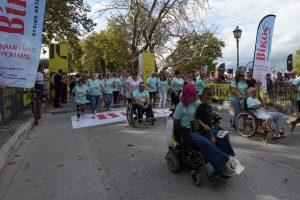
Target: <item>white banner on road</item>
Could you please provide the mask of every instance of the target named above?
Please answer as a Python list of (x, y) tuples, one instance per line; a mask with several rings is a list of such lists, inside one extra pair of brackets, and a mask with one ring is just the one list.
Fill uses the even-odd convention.
[[(101, 125), (109, 124), (113, 123), (124, 122), (126, 121), (126, 110), (124, 109), (122, 110), (112, 111), (100, 113), (96, 114), (97, 117), (93, 119), (91, 114), (87, 114), (78, 121), (77, 120), (77, 116), (72, 116), (71, 118), (72, 128), (74, 129), (87, 127)], [(154, 114), (155, 118), (162, 117), (166, 117), (170, 115), (171, 111), (168, 109), (153, 109)]]
[(0, 85), (4, 85), (12, 87), (32, 88), (35, 83), (40, 56), (42, 32), (46, 0), (1, 0), (0, 3)]
[(265, 77), (267, 73), (270, 73), (270, 60), (272, 43), (272, 39), (275, 20), (276, 16), (274, 15), (266, 15), (261, 21), (258, 27), (256, 40), (256, 44), (254, 54), (254, 67), (253, 76), (258, 82), (262, 82), (263, 90), (264, 93), (267, 93), (267, 89)]

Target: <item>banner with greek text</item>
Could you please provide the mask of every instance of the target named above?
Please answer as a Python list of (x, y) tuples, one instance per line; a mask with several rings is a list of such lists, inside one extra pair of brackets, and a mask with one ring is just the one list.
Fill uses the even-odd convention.
[(270, 61), (272, 42), (273, 30), (276, 16), (274, 15), (266, 15), (261, 21), (258, 27), (256, 39), (256, 42), (254, 54), (254, 68), (253, 75), (255, 79), (259, 82), (262, 82), (263, 90), (264, 93), (267, 93), (267, 88), (266, 84), (265, 75), (270, 72)]
[(0, 3), (0, 85), (4, 85), (14, 87), (32, 88), (35, 83), (40, 56), (41, 46), (42, 32), (46, 0), (1, 0)]

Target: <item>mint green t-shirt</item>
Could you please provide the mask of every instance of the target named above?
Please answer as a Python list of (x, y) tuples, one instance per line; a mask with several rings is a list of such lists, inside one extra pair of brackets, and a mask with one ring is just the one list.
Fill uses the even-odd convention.
[(87, 83), (88, 88), (89, 86), (90, 93), (89, 93), (90, 95), (99, 96), (101, 93), (101, 86), (98, 79), (92, 80), (93, 79), (89, 79)]
[(168, 83), (167, 80), (163, 81), (162, 80), (158, 80), (158, 87), (159, 93), (166, 93), (167, 91), (167, 87)]
[(250, 108), (261, 103), (257, 98), (248, 97), (247, 99), (247, 103), (246, 101), (247, 104), (247, 107)]
[(77, 85), (73, 88), (72, 93), (76, 94), (74, 96), (74, 98), (76, 103), (79, 104), (84, 104), (88, 102), (86, 99), (86, 96), (89, 90), (89, 88), (85, 85), (81, 86), (81, 87), (78, 85)]
[(149, 96), (149, 95), (148, 91), (144, 90), (143, 92), (140, 92), (139, 89), (136, 89), (133, 93), (133, 97), (138, 97), (141, 102), (146, 102), (146, 101)]
[(171, 82), (171, 85), (173, 85), (176, 91), (182, 91), (184, 82), (185, 81), (181, 78), (174, 77)]
[(184, 106), (182, 102), (178, 103), (180, 104), (177, 104), (175, 111), (173, 115), (174, 119), (176, 119), (180, 121), (180, 125), (184, 127), (191, 128), (191, 126), (190, 122), (195, 120), (195, 114), (197, 110), (197, 109), (200, 104), (196, 102), (191, 103), (187, 106)]
[(103, 82), (106, 88), (106, 93), (111, 94), (113, 93), (113, 82), (114, 82), (113, 78), (109, 78), (111, 79), (105, 79)]
[(199, 78), (196, 82), (197, 87), (198, 95), (202, 95), (203, 93), (204, 88), (205, 86), (205, 82), (201, 79)]
[(147, 84), (151, 86), (152, 87), (148, 87), (148, 92), (157, 92), (157, 87), (158, 79), (155, 77), (149, 77), (147, 80)]
[[(292, 84), (295, 85), (298, 90), (300, 90), (300, 77), (297, 77), (296, 79), (292, 81)], [(300, 95), (297, 91), (297, 95), (296, 100), (299, 101), (300, 99)]]
[(113, 91), (119, 92), (120, 91), (121, 91), (122, 82), (120, 78), (116, 77), (118, 78), (113, 78), (114, 82), (113, 83)]
[[(237, 88), (239, 94), (245, 96), (245, 92), (248, 86), (246, 82), (247, 81), (239, 81), (237, 85), (235, 80), (232, 80), (231, 83), (231, 87), (233, 88)], [(229, 99), (229, 100), (233, 101), (238, 100), (237, 96), (234, 94), (230, 94)]]

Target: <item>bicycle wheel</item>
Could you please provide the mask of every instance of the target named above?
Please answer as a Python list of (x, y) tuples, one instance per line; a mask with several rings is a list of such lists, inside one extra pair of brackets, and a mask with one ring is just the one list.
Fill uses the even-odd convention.
[(244, 137), (249, 138), (253, 136), (254, 136), (257, 131), (258, 124), (256, 118), (253, 114), (245, 112), (238, 114), (236, 121), (236, 127), (239, 134)]
[(42, 111), (41, 102), (37, 99), (36, 103), (37, 101), (37, 111), (38, 119), (41, 119)]
[(37, 103), (34, 99), (32, 102), (32, 110), (34, 117), (35, 125), (38, 125), (38, 114), (37, 107)]

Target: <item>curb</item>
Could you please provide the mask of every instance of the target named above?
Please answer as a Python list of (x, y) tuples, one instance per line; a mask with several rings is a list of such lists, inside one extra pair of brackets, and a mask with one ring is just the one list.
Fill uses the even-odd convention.
[(25, 122), (15, 133), (15, 134), (11, 136), (9, 140), (1, 147), (0, 152), (0, 172), (2, 171), (6, 164), (6, 163), (10, 156), (17, 148), (20, 144), (22, 140), (30, 131), (34, 125), (34, 120), (35, 119), (31, 118)]

